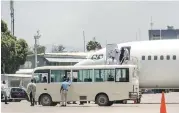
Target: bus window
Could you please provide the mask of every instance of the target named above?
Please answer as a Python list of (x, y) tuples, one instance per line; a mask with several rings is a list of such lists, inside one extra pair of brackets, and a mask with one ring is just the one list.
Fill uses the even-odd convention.
[(82, 74), (83, 78), (83, 81), (86, 82), (92, 82), (92, 75), (93, 77), (92, 73), (93, 75), (93, 70), (91, 69), (92, 70), (88, 69), (90, 70), (84, 69), (86, 70), (80, 70), (83, 71), (83, 76)]
[(108, 81), (114, 81), (115, 71), (114, 69), (96, 69), (95, 71), (94, 69), (94, 74), (95, 82), (99, 82)]
[(52, 77), (51, 82), (63, 82), (63, 78), (65, 75), (65, 71), (63, 70), (51, 70), (51, 79)]
[(101, 70), (99, 69), (95, 69), (94, 72), (94, 81), (97, 82), (103, 82), (104, 81), (104, 77), (105, 76), (101, 75)]
[(115, 82), (129, 82), (129, 69), (116, 69), (116, 75), (115, 79), (116, 77)]
[(93, 70), (91, 69), (88, 70), (86, 69), (82, 70), (73, 70), (73, 81), (76, 82), (92, 82), (93, 72)]
[(72, 75), (73, 74), (72, 76), (73, 82), (78, 82), (78, 72), (77, 71), (73, 71)]
[(69, 79), (71, 82), (71, 70), (65, 70), (65, 75), (63, 79), (64, 80), (65, 79)]
[(35, 74), (34, 77), (36, 82), (39, 83), (50, 83), (50, 70), (37, 70), (33, 73)]

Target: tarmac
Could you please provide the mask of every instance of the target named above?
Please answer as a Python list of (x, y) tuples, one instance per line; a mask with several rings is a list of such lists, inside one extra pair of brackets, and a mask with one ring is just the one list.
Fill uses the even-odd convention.
[[(105, 107), (101, 107), (95, 104), (86, 104), (82, 105), (76, 104), (68, 104), (67, 107), (61, 107), (60, 105), (54, 106), (47, 106), (49, 107), (39, 105), (33, 106), (35, 107), (30, 106), (30, 103), (26, 101), (16, 102), (12, 102), (7, 105), (5, 105), (2, 101), (1, 106), (1, 112), (4, 113), (53, 113), (51, 112), (56, 113), (91, 113), (160, 113), (160, 106), (161, 98), (161, 94), (143, 94), (141, 102), (141, 104), (133, 104), (133, 101), (129, 101), (128, 104), (114, 104), (111, 106)], [(170, 93), (166, 93), (165, 95), (165, 99), (166, 103), (167, 113), (179, 113), (179, 93), (176, 93), (172, 92)]]

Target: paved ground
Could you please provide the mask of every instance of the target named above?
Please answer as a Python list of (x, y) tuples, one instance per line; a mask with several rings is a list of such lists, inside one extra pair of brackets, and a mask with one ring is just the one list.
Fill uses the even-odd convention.
[[(7, 105), (6, 105), (3, 103), (1, 103), (1, 109), (2, 113), (53, 113), (51, 112), (56, 113), (92, 113), (112, 113), (110, 112), (117, 113), (156, 113), (160, 113), (160, 104), (157, 103), (159, 103), (161, 98), (161, 94), (146, 94), (148, 95), (143, 95), (142, 102), (144, 104), (121, 104), (115, 105), (108, 107), (100, 107), (97, 105), (93, 104), (77, 105), (73, 104), (66, 106), (68, 107), (63, 107), (63, 108), (58, 105), (54, 107), (44, 107), (39, 105), (31, 108), (30, 103), (29, 103), (25, 101), (19, 102), (13, 102)], [(165, 95), (167, 103), (171, 103), (166, 105), (167, 109), (167, 113), (179, 113), (179, 93), (170, 93)], [(146, 104), (148, 103), (156, 103), (154, 104)], [(171, 104), (172, 103), (174, 104)]]

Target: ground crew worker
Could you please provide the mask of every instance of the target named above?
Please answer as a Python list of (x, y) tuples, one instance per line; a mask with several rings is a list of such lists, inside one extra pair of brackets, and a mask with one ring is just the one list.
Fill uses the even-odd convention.
[(121, 66), (124, 61), (124, 55), (125, 51), (124, 48), (121, 48), (119, 60), (121, 64)]
[(4, 80), (1, 86), (1, 94), (4, 95), (5, 99), (5, 104), (9, 104), (7, 102), (7, 92), (8, 88), (5, 82)]
[(70, 82), (69, 77), (67, 80), (65, 77), (64, 82), (63, 81), (61, 87), (60, 91), (61, 95), (62, 105), (60, 106), (66, 106), (67, 102), (67, 96), (68, 88), (71, 84), (71, 80)]
[(34, 106), (35, 100), (36, 86), (36, 84), (35, 84), (33, 79), (31, 79), (31, 84), (30, 82), (27, 86), (27, 92), (30, 98), (31, 106)]

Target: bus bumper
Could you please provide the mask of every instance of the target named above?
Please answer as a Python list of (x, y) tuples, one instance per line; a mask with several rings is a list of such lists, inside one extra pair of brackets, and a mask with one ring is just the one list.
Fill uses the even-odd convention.
[(138, 92), (129, 92), (129, 98), (132, 99), (138, 99), (139, 97), (139, 96)]

